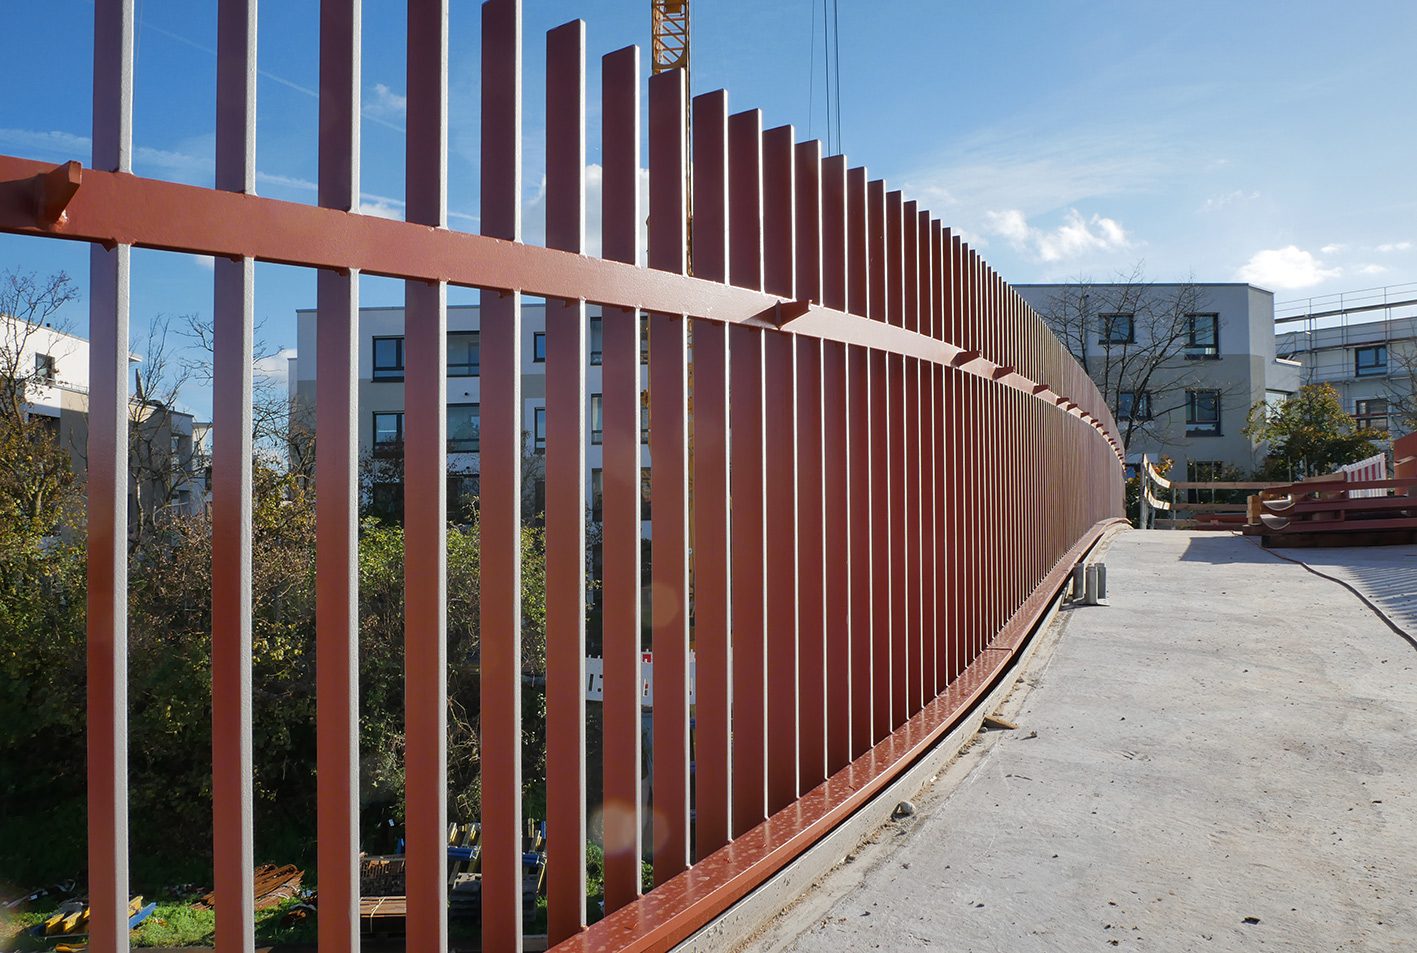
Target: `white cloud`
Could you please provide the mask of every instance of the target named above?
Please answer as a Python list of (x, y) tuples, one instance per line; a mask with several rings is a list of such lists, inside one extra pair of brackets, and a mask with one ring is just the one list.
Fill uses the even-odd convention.
[[(585, 199), (586, 207), (585, 230), (585, 255), (598, 258), (602, 253), (603, 222), (602, 217), (603, 191), (603, 167), (596, 162), (585, 167)], [(546, 181), (543, 175), (535, 192), (523, 201), (523, 241), (528, 244), (540, 245), (545, 243)], [(639, 175), (640, 209), (637, 244), (639, 264), (644, 265), (646, 256), (649, 173), (642, 168)]]
[(1044, 262), (1056, 262), (1079, 257), (1090, 252), (1108, 251), (1128, 247), (1131, 243), (1126, 231), (1116, 220), (1095, 214), (1085, 219), (1076, 209), (1068, 209), (1063, 223), (1054, 229), (1046, 230), (1030, 224), (1022, 211), (1017, 208), (985, 212), (985, 228), (990, 233), (1004, 239), (1017, 248)]
[(396, 93), (387, 85), (383, 83), (376, 83), (373, 87), (371, 96), (367, 97), (362, 105), (362, 111), (366, 116), (377, 117), (404, 117), (407, 107), (407, 97)]
[(1346, 245), (1339, 243), (1332, 243), (1321, 246), (1320, 253), (1323, 254), (1333, 254), (1345, 250)]
[(262, 358), (253, 363), (253, 376), (283, 390), (288, 387), (289, 371), (289, 360), (297, 355), (296, 348), (280, 348), (276, 353)]
[(1401, 242), (1379, 244), (1376, 248), (1377, 251), (1382, 253), (1403, 252), (1407, 251), (1413, 248), (1413, 243), (1410, 241), (1399, 241)]
[(1359, 273), (1371, 275), (1383, 273), (1388, 270), (1385, 266), (1374, 263), (1363, 265), (1357, 269)]
[(214, 271), (214, 260), (212, 256), (206, 255), (192, 255), (191, 259), (195, 265), (204, 270), (209, 271)]
[(1342, 269), (1337, 267), (1329, 268), (1312, 254), (1293, 245), (1277, 249), (1266, 249), (1255, 253), (1248, 262), (1237, 270), (1235, 277), (1239, 280), (1272, 290), (1285, 290), (1309, 287), (1338, 276), (1342, 273)]
[(359, 210), (360, 214), (379, 217), (394, 220), (404, 220), (404, 206), (402, 202), (396, 202), (362, 194)]
[(1220, 210), (1232, 204), (1254, 200), (1260, 198), (1260, 193), (1256, 191), (1235, 190), (1224, 194), (1207, 198), (1198, 211), (1203, 212), (1211, 212)]

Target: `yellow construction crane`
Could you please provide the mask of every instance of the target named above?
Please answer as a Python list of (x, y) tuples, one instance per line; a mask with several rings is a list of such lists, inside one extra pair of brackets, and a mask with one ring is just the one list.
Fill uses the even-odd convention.
[(653, 59), (652, 73), (657, 74), (675, 68), (684, 68), (687, 81), (690, 65), (690, 25), (689, 0), (651, 0), (652, 13)]
[[(651, 0), (652, 32), (652, 73), (656, 75), (674, 69), (684, 69), (685, 118), (685, 207), (687, 219), (692, 220), (691, 106), (690, 75), (690, 0)], [(687, 270), (692, 275), (692, 243), (689, 239)]]

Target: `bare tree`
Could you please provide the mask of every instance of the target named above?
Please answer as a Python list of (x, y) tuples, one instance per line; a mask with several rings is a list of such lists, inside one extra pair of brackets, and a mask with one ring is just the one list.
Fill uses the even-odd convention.
[[(314, 470), (314, 443), (313, 414), (303, 410), (283, 386), (266, 374), (254, 373), (252, 385), (252, 433), (254, 451), (265, 458), (271, 466), (305, 479), (313, 478)], [(195, 380), (210, 387), (213, 380), (214, 352), (214, 329), (210, 318), (192, 315), (187, 317), (187, 327), (182, 333), (203, 356), (199, 359), (188, 357), (187, 367)], [(268, 343), (262, 334), (265, 320), (256, 321), (253, 338), (253, 365), (257, 367), (279, 355), (282, 348)]]
[(1417, 430), (1417, 346), (1389, 347), (1390, 374), (1386, 383), (1389, 417), (1388, 429), (1394, 437)]
[[(130, 535), (135, 541), (156, 528), (165, 511), (179, 500), (180, 493), (193, 491), (198, 474), (196, 464), (198, 453), (190, 416), (175, 410), (181, 390), (192, 379), (189, 367), (175, 351), (171, 337), (173, 316), (158, 315), (150, 322), (135, 375), (134, 393), (129, 402), (129, 444), (130, 490), (136, 498), (136, 519), (130, 526)], [(177, 321), (191, 321), (189, 316), (180, 316)]]
[(1119, 273), (1115, 281), (1100, 283), (1083, 275), (1054, 294), (1039, 314), (1089, 373), (1116, 418), (1125, 445), (1130, 446), (1134, 435), (1141, 433), (1161, 438), (1167, 416), (1187, 406), (1187, 392), (1201, 385), (1215, 390), (1214, 381), (1204, 380), (1192, 358), (1216, 355), (1215, 340), (1200, 314), (1206, 309), (1202, 291), (1192, 277), (1178, 284), (1158, 284), (1146, 280), (1141, 262), (1128, 273)]
[(55, 386), (55, 348), (66, 330), (59, 314), (79, 293), (67, 274), (60, 271), (41, 278), (34, 273), (7, 271), (0, 275), (0, 492), (19, 516), (32, 521), (49, 511), (63, 493), (74, 485), (73, 464), (60, 442), (56, 418), (32, 414), (32, 401), (42, 389)]

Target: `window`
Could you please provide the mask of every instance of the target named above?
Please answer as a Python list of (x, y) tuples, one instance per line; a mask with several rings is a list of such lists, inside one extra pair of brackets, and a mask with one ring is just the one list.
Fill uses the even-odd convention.
[(447, 410), (447, 436), (449, 452), (479, 452), (480, 416), (480, 405), (475, 402), (465, 404), (449, 404)]
[(1099, 343), (1108, 344), (1129, 344), (1135, 342), (1134, 325), (1134, 315), (1129, 313), (1100, 314), (1101, 330), (1101, 337)]
[(1218, 345), (1218, 314), (1187, 314), (1188, 335), (1184, 354), (1187, 359), (1218, 359), (1220, 355)]
[(533, 332), (533, 363), (545, 363), (546, 359), (546, 332)]
[(534, 409), (534, 426), (533, 433), (534, 449), (539, 450), (544, 450), (546, 446), (546, 409), (543, 407), (538, 407)]
[(647, 366), (649, 362), (649, 323), (648, 314), (641, 314), (640, 323), (640, 363)]
[(55, 380), (56, 374), (56, 363), (54, 357), (48, 354), (35, 353), (35, 374), (38, 380), (48, 382)]
[(1355, 348), (1355, 376), (1380, 376), (1387, 374), (1388, 364), (1387, 345), (1374, 345)]
[(650, 468), (646, 467), (641, 470), (641, 521), (649, 521), (651, 517), (651, 472)]
[(1389, 428), (1388, 414), (1390, 409), (1387, 398), (1358, 399), (1355, 403), (1354, 417), (1357, 423), (1362, 426), (1386, 432)]
[(448, 335), (447, 344), (447, 373), (449, 377), (474, 377), (480, 375), (480, 336), (478, 332), (453, 332)]
[(648, 390), (642, 393), (641, 406), (640, 424), (641, 434), (641, 441), (643, 445), (648, 445), (650, 441), (650, 410), (648, 400)]
[(373, 337), (373, 364), (372, 379), (377, 381), (384, 380), (403, 380), (405, 367), (404, 356), (404, 338), (400, 337)]
[(1152, 416), (1150, 392), (1124, 391), (1119, 394), (1118, 411), (1118, 418), (1130, 420), (1150, 420)]
[(603, 319), (599, 317), (590, 317), (589, 322), (589, 363), (593, 366), (598, 366), (602, 364), (603, 356)]
[(591, 520), (598, 522), (602, 521), (603, 481), (603, 468), (593, 468), (591, 472), (591, 490), (590, 494)]
[(400, 412), (374, 412), (373, 417), (373, 445), (375, 454), (401, 452), (404, 436), (404, 414)]
[(1186, 431), (1188, 436), (1221, 435), (1221, 405), (1220, 392), (1216, 390), (1192, 390), (1186, 392), (1187, 400), (1187, 408)]
[(590, 441), (592, 445), (600, 445), (603, 441), (603, 396), (599, 394), (592, 394), (590, 401)]

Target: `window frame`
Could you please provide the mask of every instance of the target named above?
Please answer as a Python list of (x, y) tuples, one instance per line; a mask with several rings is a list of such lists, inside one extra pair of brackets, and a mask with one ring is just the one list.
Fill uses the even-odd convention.
[(590, 445), (603, 445), (604, 426), (603, 394), (594, 393), (590, 395), (589, 422)]
[[(480, 402), (465, 401), (447, 403), (447, 453), (480, 453)], [(476, 430), (470, 441), (457, 440), (452, 436), (451, 413), (454, 407), (470, 407), (475, 409), (473, 415), (476, 421)], [(456, 445), (468, 442), (472, 443), (470, 447)]]
[[(1120, 392), (1118, 398), (1118, 418), (1126, 420), (1149, 421), (1153, 419), (1152, 406), (1152, 393), (1147, 390), (1129, 390)], [(1122, 406), (1123, 398), (1131, 397), (1132, 413), (1125, 412)], [(1135, 413), (1139, 406), (1145, 413)]]
[[(1355, 399), (1353, 417), (1360, 426), (1375, 430), (1386, 432), (1390, 430), (1391, 403), (1387, 397), (1375, 397), (1369, 398)], [(1375, 403), (1381, 403), (1382, 407), (1381, 413), (1374, 413), (1368, 406)], [(1375, 422), (1380, 419), (1381, 425)]]
[[(371, 411), (372, 436), (371, 445), (375, 454), (397, 454), (402, 452), (405, 440), (406, 422), (404, 411)], [(397, 422), (395, 429), (396, 437), (395, 441), (380, 441), (379, 417), (395, 417)]]
[(51, 384), (57, 380), (57, 362), (52, 354), (35, 352), (35, 374), (38, 381), (47, 384)]
[[(1098, 315), (1101, 326), (1098, 344), (1107, 345), (1124, 345), (1136, 343), (1135, 332), (1135, 312), (1106, 312)], [(1122, 318), (1126, 318), (1126, 334), (1124, 338), (1115, 334), (1114, 321)]]
[(587, 319), (589, 323), (588, 332), (588, 361), (591, 366), (601, 366), (603, 362), (603, 316), (592, 316)]
[(547, 335), (545, 331), (533, 331), (532, 344), (532, 364), (542, 364), (546, 363), (547, 342)]
[[(472, 339), (476, 356), (474, 361), (454, 363), (451, 359), (451, 350), (448, 351), (449, 357), (447, 367), (447, 377), (452, 378), (463, 378), (480, 377), (480, 330), (460, 330), (458, 331), (448, 331), (447, 336), (450, 344), (454, 337), (468, 337)], [(468, 368), (468, 372), (454, 371), (454, 367), (461, 368)]]
[[(405, 380), (406, 367), (405, 340), (404, 335), (376, 335), (371, 338), (371, 380), (378, 382), (393, 382)], [(386, 341), (396, 342), (398, 363), (396, 367), (381, 367), (379, 363), (379, 344)]]
[(533, 449), (537, 451), (544, 451), (546, 447), (546, 407), (538, 406), (533, 409), (533, 427), (532, 431)]
[[(1222, 436), (1223, 402), (1220, 390), (1212, 388), (1186, 390), (1186, 436)], [(1214, 420), (1200, 420), (1198, 416), (1199, 399), (1205, 396), (1214, 400)]]
[[(1385, 342), (1366, 345), (1359, 345), (1354, 347), (1354, 376), (1367, 378), (1384, 376), (1388, 374), (1389, 361), (1388, 348)], [(1362, 355), (1366, 352), (1381, 353), (1381, 364), (1375, 363), (1366, 368), (1362, 362)]]
[[(1184, 355), (1187, 360), (1218, 360), (1221, 356), (1219, 343), (1220, 333), (1219, 312), (1195, 312), (1186, 314), (1187, 326), (1187, 336)], [(1207, 344), (1197, 343), (1197, 335), (1198, 319), (1209, 319), (1211, 343)]]

